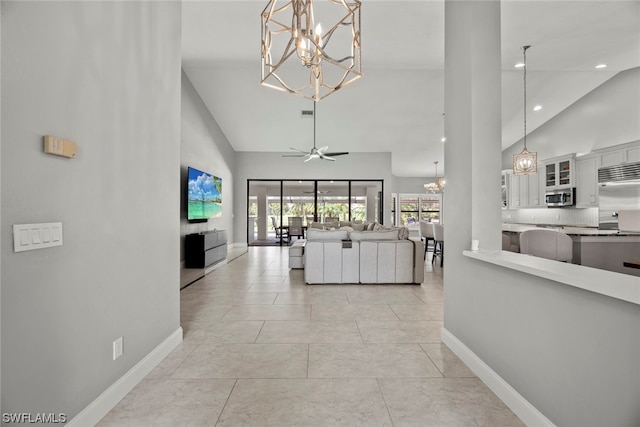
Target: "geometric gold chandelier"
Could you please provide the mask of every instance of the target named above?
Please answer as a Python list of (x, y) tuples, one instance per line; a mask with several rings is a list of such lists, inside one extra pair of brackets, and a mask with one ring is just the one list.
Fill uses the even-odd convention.
[(262, 13), (262, 34), (261, 49), (262, 71), (261, 84), (279, 90), (299, 95), (317, 102), (350, 84), (362, 76), (361, 65), (360, 24), (360, 0), (331, 0), (317, 1), (315, 7), (313, 0), (294, 0), (286, 1), (270, 0)]
[(522, 152), (513, 155), (513, 175), (528, 175), (537, 173), (537, 153), (528, 151), (526, 146), (527, 128), (527, 84), (526, 80), (527, 76), (526, 67), (526, 50), (532, 46), (527, 45), (522, 47), (524, 59), (523, 64), (524, 71), (523, 75), (524, 97), (524, 111), (523, 115), (524, 119), (524, 135), (523, 140), (524, 144), (524, 148)]

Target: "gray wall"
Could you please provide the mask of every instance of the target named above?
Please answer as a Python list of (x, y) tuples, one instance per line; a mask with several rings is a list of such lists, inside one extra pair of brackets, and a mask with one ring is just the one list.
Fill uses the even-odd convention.
[[(2, 378), (2, 412), (66, 413), (70, 419), (179, 328), (179, 281), (180, 83), (181, 9), (179, 2), (2, 2), (2, 147), (1, 190)], [(61, 247), (16, 253), (12, 252), (11, 224), (47, 222), (62, 221), (65, 241)], [(43, 154), (42, 137), (45, 133), (67, 138), (78, 143), (78, 158), (70, 159)], [(124, 356), (112, 361), (112, 341), (124, 336)]]
[(352, 153), (347, 156), (340, 157), (334, 162), (317, 160), (304, 163), (304, 158), (283, 158), (281, 153), (259, 152), (236, 152), (235, 196), (234, 243), (247, 244), (247, 179), (344, 179), (384, 179), (384, 196), (385, 224), (390, 224), (391, 209), (390, 204), (391, 184), (392, 180), (391, 169), (391, 153)]
[[(229, 236), (233, 236), (234, 194), (235, 183), (233, 174), (235, 154), (227, 139), (195, 90), (187, 75), (182, 72), (181, 146), (180, 189), (181, 193), (180, 232), (181, 261), (184, 261), (184, 235), (215, 229), (227, 230)], [(211, 219), (204, 223), (189, 223), (186, 218), (186, 192), (187, 169), (188, 165), (222, 178), (222, 217)]]
[[(585, 154), (595, 150), (635, 141), (640, 139), (640, 68), (635, 68), (619, 73), (580, 99), (527, 136), (527, 146), (529, 150), (538, 152), (538, 159), (542, 160), (571, 153)], [(504, 169), (510, 169), (512, 165), (512, 155), (521, 151), (523, 146), (521, 140), (503, 151), (502, 164)]]
[[(485, 123), (500, 123), (500, 108), (492, 109), (483, 102), (491, 97), (475, 96), (484, 103), (475, 106), (470, 95), (489, 84), (500, 72), (500, 61), (496, 58), (494, 71), (480, 63), (490, 52), (499, 52), (499, 39), (490, 42), (484, 38), (501, 26), (492, 20), (500, 17), (495, 2), (446, 2), (446, 134), (445, 158), (448, 182), (447, 195), (444, 200), (447, 217), (445, 228), (447, 255), (444, 268), (445, 311), (444, 327), (550, 420), (558, 426), (640, 426), (640, 333), (640, 310), (639, 306), (516, 271), (470, 259), (462, 255), (477, 228), (483, 226), (496, 236), (500, 236), (500, 225), (493, 222), (499, 208), (478, 208), (480, 190), (499, 173), (499, 165), (487, 163), (487, 153), (492, 153), (499, 138), (483, 139)], [(473, 58), (473, 43), (483, 47), (482, 58)], [(479, 120), (486, 112), (493, 110), (493, 120)], [(491, 187), (491, 199), (499, 197), (499, 187)], [(579, 121), (576, 125), (590, 126), (584, 121)], [(611, 282), (615, 281), (616, 273), (611, 273)], [(457, 58), (458, 62), (451, 62), (450, 56)], [(470, 146), (483, 147), (474, 151)], [(564, 118), (574, 120), (570, 114)]]

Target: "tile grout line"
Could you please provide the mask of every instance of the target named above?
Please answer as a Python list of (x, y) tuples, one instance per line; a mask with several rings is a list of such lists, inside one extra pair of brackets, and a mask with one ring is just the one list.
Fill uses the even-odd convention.
[(376, 378), (376, 382), (378, 386), (378, 389), (382, 398), (388, 415), (391, 422), (392, 426), (395, 426), (392, 415), (391, 414), (384, 394), (381, 383), (380, 384), (381, 379), (380, 378)]
[(235, 388), (238, 382), (238, 378), (235, 378), (234, 384), (233, 385), (218, 416), (215, 423), (216, 427), (218, 425), (226, 407)]

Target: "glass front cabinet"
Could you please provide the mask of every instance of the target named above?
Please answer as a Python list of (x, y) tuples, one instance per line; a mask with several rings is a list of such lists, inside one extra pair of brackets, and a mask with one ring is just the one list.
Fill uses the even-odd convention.
[(574, 172), (575, 170), (575, 155), (570, 155), (546, 160), (543, 162), (545, 178), (545, 190), (570, 188), (575, 186)]

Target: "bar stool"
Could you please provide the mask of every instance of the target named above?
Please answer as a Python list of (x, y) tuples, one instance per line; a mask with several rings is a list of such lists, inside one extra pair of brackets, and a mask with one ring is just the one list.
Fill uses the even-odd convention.
[(433, 223), (432, 226), (433, 226), (434, 246), (432, 260), (432, 265), (435, 261), (436, 256), (440, 256), (440, 266), (442, 267), (443, 265), (444, 251), (443, 247), (444, 243), (444, 225), (437, 223)]
[(425, 221), (419, 221), (419, 229), (421, 240), (425, 240), (425, 246), (424, 259), (426, 259), (426, 255), (428, 250), (429, 244), (430, 241), (434, 241), (433, 230), (432, 223)]

